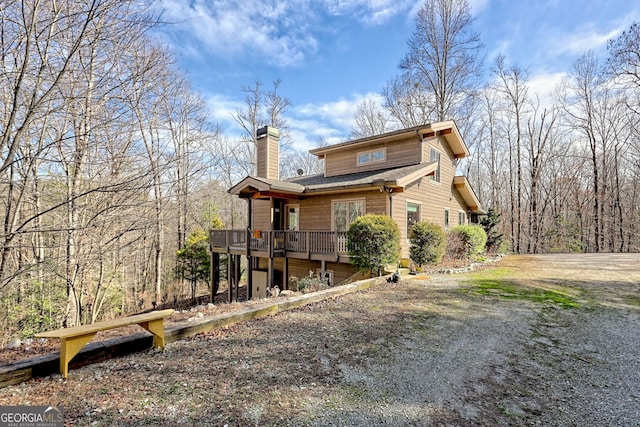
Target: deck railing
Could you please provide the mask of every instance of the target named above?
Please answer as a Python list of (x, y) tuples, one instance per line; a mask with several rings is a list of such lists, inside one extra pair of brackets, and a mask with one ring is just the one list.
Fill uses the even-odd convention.
[(210, 230), (210, 246), (215, 249), (219, 249), (225, 252), (232, 251), (242, 252), (247, 251), (267, 252), (272, 256), (286, 256), (290, 254), (347, 255), (347, 239), (346, 232), (308, 230), (310, 231), (289, 230), (263, 231), (259, 230)]

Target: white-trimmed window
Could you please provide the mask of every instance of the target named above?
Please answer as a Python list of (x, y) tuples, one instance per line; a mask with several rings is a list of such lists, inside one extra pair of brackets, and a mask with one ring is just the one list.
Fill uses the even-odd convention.
[(411, 229), (415, 224), (421, 220), (421, 205), (417, 203), (413, 202), (406, 202), (406, 234), (408, 239), (408, 237)]
[(365, 207), (365, 199), (355, 199), (353, 200), (341, 200), (332, 202), (332, 217), (333, 231), (348, 231), (350, 224), (358, 217), (364, 215)]
[(449, 227), (449, 210), (450, 209), (446, 208), (444, 210), (444, 227), (447, 228)]
[(371, 163), (384, 162), (386, 159), (386, 148), (376, 150), (363, 152), (359, 152), (357, 155), (357, 164), (358, 166), (367, 164)]
[(432, 147), (430, 151), (430, 162), (437, 162), (437, 168), (434, 174), (432, 175), (431, 176), (431, 180), (435, 182), (440, 182), (441, 168), (441, 154), (439, 151)]
[(466, 223), (466, 215), (464, 211), (459, 211), (458, 216), (458, 224), (461, 225), (465, 225)]

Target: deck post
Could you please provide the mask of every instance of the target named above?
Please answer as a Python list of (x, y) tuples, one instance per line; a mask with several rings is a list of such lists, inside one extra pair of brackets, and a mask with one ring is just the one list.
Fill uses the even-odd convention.
[(236, 261), (235, 259), (234, 266), (235, 272), (234, 277), (235, 281), (235, 285), (236, 303), (239, 299), (239, 284), (241, 276), (241, 255), (235, 255)]
[(253, 296), (253, 272), (254, 266), (253, 257), (247, 255), (247, 300), (252, 300)]
[(227, 274), (228, 296), (228, 303), (232, 303), (233, 297), (233, 272), (234, 274), (233, 263), (234, 255), (233, 255), (229, 253), (228, 255), (227, 264)]
[(283, 263), (283, 279), (284, 283), (283, 286), (284, 290), (288, 290), (289, 289), (288, 282), (289, 258), (285, 256)]
[(269, 257), (268, 269), (268, 273), (267, 284), (266, 286), (270, 288), (273, 286), (274, 276), (274, 261), (273, 257)]
[(211, 293), (211, 303), (215, 303), (215, 298), (218, 288), (219, 290), (220, 276), (220, 254), (216, 252), (212, 252), (210, 262), (210, 271)]

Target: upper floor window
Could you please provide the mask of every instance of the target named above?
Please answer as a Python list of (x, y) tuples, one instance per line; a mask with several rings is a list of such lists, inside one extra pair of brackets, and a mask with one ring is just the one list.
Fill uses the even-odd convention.
[(367, 163), (384, 162), (386, 159), (386, 149), (380, 149), (378, 150), (363, 152), (359, 152), (357, 155), (357, 164), (360, 165), (369, 164)]
[(364, 199), (359, 199), (355, 200), (351, 200), (335, 201), (332, 203), (333, 207), (333, 231), (347, 231), (351, 223), (358, 217), (364, 215)]
[(437, 162), (437, 168), (435, 172), (431, 177), (431, 181), (432, 180), (436, 182), (440, 182), (441, 166), (441, 153), (437, 150), (433, 148), (431, 148), (430, 153), (430, 161), (433, 162)]

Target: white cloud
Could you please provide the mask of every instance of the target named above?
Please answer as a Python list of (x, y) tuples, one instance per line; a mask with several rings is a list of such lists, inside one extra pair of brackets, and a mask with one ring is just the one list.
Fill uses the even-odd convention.
[(381, 98), (379, 94), (372, 93), (370, 94), (354, 94), (349, 98), (341, 98), (335, 101), (321, 104), (317, 104), (309, 103), (296, 108), (294, 113), (302, 117), (314, 117), (332, 125), (335, 128), (344, 134), (348, 134), (353, 124), (353, 118), (358, 106), (363, 100), (371, 97), (377, 99)]
[(557, 39), (551, 44), (553, 53), (558, 55), (568, 53), (566, 54), (578, 55), (582, 54), (589, 50), (597, 51), (605, 46), (607, 41), (618, 35), (623, 30), (616, 28), (607, 31), (600, 29), (595, 23), (588, 23), (579, 27), (574, 31), (568, 34), (558, 34), (553, 38)]
[(211, 117), (224, 128), (227, 133), (234, 134), (240, 134), (240, 129), (233, 117), (238, 111), (245, 107), (244, 103), (240, 99), (235, 99), (219, 94), (212, 94), (207, 97), (206, 101)]
[(354, 94), (349, 98), (341, 98), (335, 101), (319, 104), (309, 103), (295, 108), (290, 112), (289, 125), (295, 146), (299, 149), (311, 149), (317, 147), (321, 140), (329, 144), (339, 143), (348, 139), (353, 123), (353, 118), (359, 104), (366, 99), (373, 99), (378, 103), (382, 103), (382, 96), (377, 93), (368, 93), (366, 94)]
[(529, 90), (529, 95), (532, 96), (537, 95), (542, 108), (549, 107), (553, 104), (553, 94), (558, 86), (566, 75), (566, 72), (546, 73), (542, 72), (542, 73), (537, 74), (530, 77), (528, 82)]
[(470, 0), (469, 2), (472, 16), (476, 16), (481, 13), (484, 9), (488, 7), (490, 0)]
[(190, 2), (175, 0), (163, 0), (162, 5), (165, 10), (164, 19), (175, 23), (171, 29), (181, 37), (193, 37), (197, 43), (189, 43), (216, 55), (229, 58), (254, 55), (266, 63), (287, 66), (296, 65), (303, 62), (307, 56), (316, 52), (318, 48), (318, 42), (309, 29), (315, 18), (309, 9), (304, 7), (304, 1), (300, 0), (281, 2), (274, 0), (245, 0), (241, 2), (230, 0), (221, 0), (213, 3), (206, 0), (197, 0)]
[(489, 60), (489, 66), (492, 66), (494, 61), (499, 55), (503, 55), (505, 58), (507, 63), (511, 63), (510, 52), (514, 41), (505, 39), (505, 40), (496, 41), (495, 46), (487, 55), (487, 59)]
[(397, 15), (405, 13), (412, 8), (415, 0), (325, 0), (324, 2), (329, 13), (335, 16), (351, 16), (368, 25), (378, 25), (383, 24)]
[(170, 41), (180, 51), (186, 50), (189, 55), (204, 56), (208, 53), (227, 59), (253, 57), (270, 65), (285, 66), (295, 66), (306, 62), (318, 52), (320, 44), (319, 38), (331, 31), (332, 20), (326, 20), (327, 15), (357, 21), (366, 25), (380, 25), (397, 15), (408, 11), (415, 0), (326, 0), (315, 2), (304, 0), (244, 0), (240, 2), (233, 0), (195, 0), (188, 2), (181, 0), (161, 0), (160, 5), (165, 11), (163, 16), (166, 21), (173, 22), (164, 29), (178, 39)]
[[(287, 115), (287, 120), (290, 134), (296, 149), (303, 150), (308, 150), (318, 147), (321, 141), (330, 144), (338, 143), (347, 139), (353, 124), (353, 117), (360, 102), (367, 98), (374, 98), (380, 102), (380, 95), (375, 93), (369, 94), (355, 94), (348, 98), (341, 98), (332, 102), (318, 104), (310, 103), (290, 109)], [(235, 121), (233, 117), (238, 110), (242, 110), (245, 106), (243, 101), (219, 94), (213, 94), (207, 97), (207, 105), (212, 118), (218, 123), (222, 125), (227, 135), (235, 138), (243, 132)]]

